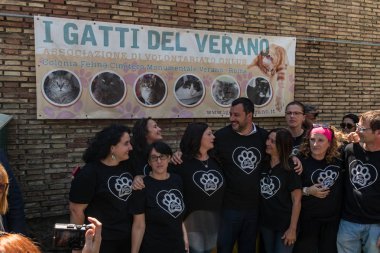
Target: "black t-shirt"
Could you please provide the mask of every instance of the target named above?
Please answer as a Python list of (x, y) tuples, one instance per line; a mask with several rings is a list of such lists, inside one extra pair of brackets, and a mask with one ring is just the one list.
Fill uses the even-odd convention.
[(299, 153), (299, 151), (306, 135), (306, 131), (305, 129), (301, 135), (297, 137), (293, 137), (293, 146), (292, 155), (298, 155)]
[(238, 210), (247, 209), (258, 209), (259, 191), (259, 184), (261, 165), (260, 163), (263, 157), (265, 148), (265, 144), (267, 136), (267, 131), (261, 128), (256, 126), (256, 132), (245, 136), (239, 134), (232, 129), (231, 125), (229, 125), (215, 132), (215, 148), (218, 156), (221, 161), (226, 181), (226, 187), (223, 207), (226, 208)]
[(147, 176), (151, 170), (150, 166), (147, 161), (147, 154), (144, 152), (138, 152), (134, 150), (133, 150), (131, 154), (132, 161), (135, 172), (135, 175), (142, 175)]
[(314, 196), (303, 196), (302, 201), (301, 217), (305, 219), (333, 220), (340, 218), (343, 195), (343, 187), (342, 183), (343, 177), (342, 173), (343, 161), (339, 159), (335, 159), (329, 164), (325, 159), (321, 160), (317, 160), (310, 156), (308, 157), (300, 157), (303, 168), (302, 179), (303, 183), (303, 187), (309, 187), (315, 184), (322, 184), (322, 186), (330, 189), (330, 192), (326, 198), (318, 198)]
[(194, 158), (192, 159), (186, 160), (176, 168), (175, 172), (181, 176), (184, 186), (184, 193), (186, 208), (186, 214), (188, 215), (194, 211), (201, 210), (213, 210), (218, 211), (221, 207), (223, 199), (225, 186), (225, 182), (222, 170), (218, 164), (214, 159), (210, 158), (205, 164)]
[(145, 214), (146, 227), (142, 243), (140, 249), (139, 253), (148, 253), (152, 252), (157, 253), (165, 253), (170, 252), (175, 253), (179, 252), (183, 253), (185, 248), (183, 239), (182, 224), (185, 208), (182, 190), (182, 181), (179, 175), (171, 174), (169, 178), (165, 180), (157, 180), (149, 176), (145, 177), (144, 180), (145, 188), (142, 190), (134, 191), (131, 206), (131, 212), (134, 214)]
[(70, 201), (79, 204), (88, 204), (85, 213), (86, 218), (90, 216), (98, 219), (103, 224), (102, 231), (102, 238), (106, 240), (111, 240), (130, 239), (131, 225), (131, 216), (129, 213), (129, 204), (132, 191), (132, 185), (133, 175), (132, 175), (129, 162), (125, 161), (116, 166), (107, 166), (100, 162), (96, 162), (87, 164), (81, 169), (72, 181), (69, 197)]
[(261, 202), (260, 211), (261, 218), (260, 220), (261, 226), (274, 230), (283, 232), (287, 230), (290, 224), (293, 203), (291, 196), (291, 192), (297, 189), (301, 189), (302, 184), (300, 176), (295, 173), (291, 160), (289, 163), (291, 170), (287, 171), (279, 164), (271, 168), (269, 160), (263, 163), (263, 170), (261, 174), (260, 185)]
[(363, 149), (361, 145), (358, 143), (356, 144), (348, 144), (345, 149), (345, 166), (347, 170), (345, 177), (345, 199), (343, 211), (343, 219), (356, 223), (367, 224), (380, 224), (380, 151), (371, 152)]

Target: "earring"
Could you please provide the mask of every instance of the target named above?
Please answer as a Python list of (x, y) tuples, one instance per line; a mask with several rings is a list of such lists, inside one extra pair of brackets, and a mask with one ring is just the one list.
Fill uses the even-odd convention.
[(111, 156), (112, 160), (116, 160), (116, 158), (114, 154), (112, 152)]

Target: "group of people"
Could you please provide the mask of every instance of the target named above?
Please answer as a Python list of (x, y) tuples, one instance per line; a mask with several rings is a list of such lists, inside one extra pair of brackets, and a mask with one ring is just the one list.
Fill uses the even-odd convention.
[[(306, 118), (304, 104), (294, 101), (287, 105), (285, 115), (288, 128), (276, 128), (268, 132), (253, 122), (254, 105), (248, 98), (239, 98), (232, 102), (230, 110), (230, 124), (215, 132), (205, 123), (190, 123), (183, 134), (180, 144), (180, 151), (174, 152), (163, 140), (161, 129), (153, 118), (144, 118), (137, 121), (131, 130), (123, 125), (111, 125), (96, 134), (83, 156), (86, 165), (79, 171), (73, 180), (70, 192), (71, 223), (83, 224), (88, 216), (97, 217), (103, 224), (100, 252), (210, 252), (216, 248), (218, 253), (232, 252), (236, 243), (239, 252), (256, 252), (256, 238), (260, 237), (266, 253), (289, 252), (352, 252), (377, 253), (380, 248), (380, 117), (380, 110), (368, 111), (359, 117), (349, 114), (344, 117), (341, 125), (342, 131), (332, 126), (321, 124), (305, 124)], [(353, 131), (349, 136), (355, 143), (346, 140), (345, 136), (349, 131)]]

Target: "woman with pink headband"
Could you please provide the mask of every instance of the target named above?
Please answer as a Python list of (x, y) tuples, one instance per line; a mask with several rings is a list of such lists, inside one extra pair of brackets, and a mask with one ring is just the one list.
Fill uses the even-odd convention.
[(331, 127), (323, 125), (313, 125), (312, 129), (308, 131), (306, 138), (300, 149), (300, 157), (304, 170), (302, 175), (303, 193), (301, 213), (299, 222), (300, 226), (299, 235), (294, 248), (294, 253), (314, 252), (333, 253), (337, 252), (336, 243), (337, 233), (339, 225), (340, 213), (342, 201), (342, 164), (341, 155), (339, 151), (339, 144), (337, 136), (337, 131)]

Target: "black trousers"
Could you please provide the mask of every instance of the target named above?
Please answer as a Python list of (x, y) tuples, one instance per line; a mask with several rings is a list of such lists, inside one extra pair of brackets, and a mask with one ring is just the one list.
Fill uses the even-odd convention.
[(294, 253), (337, 253), (337, 245), (336, 247), (337, 234), (339, 227), (339, 220), (325, 221), (305, 219), (300, 219), (300, 229), (298, 235), (293, 252)]

